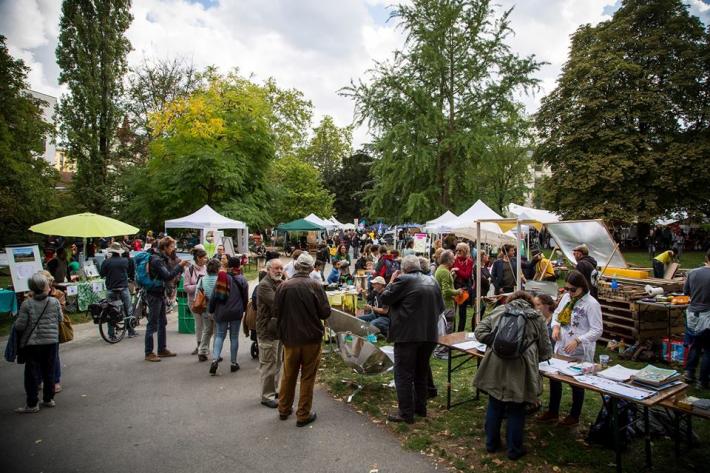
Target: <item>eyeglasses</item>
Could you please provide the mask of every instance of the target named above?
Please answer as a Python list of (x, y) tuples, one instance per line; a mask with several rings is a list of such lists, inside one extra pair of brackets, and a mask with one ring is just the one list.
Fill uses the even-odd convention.
[(568, 292), (573, 292), (577, 290), (579, 288), (572, 286), (566, 286), (565, 285), (564, 290)]

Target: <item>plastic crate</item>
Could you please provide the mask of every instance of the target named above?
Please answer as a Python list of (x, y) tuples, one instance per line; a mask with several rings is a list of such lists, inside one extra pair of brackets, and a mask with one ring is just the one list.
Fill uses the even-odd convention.
[(178, 333), (195, 334), (195, 321), (187, 305), (187, 300), (185, 299), (178, 300)]

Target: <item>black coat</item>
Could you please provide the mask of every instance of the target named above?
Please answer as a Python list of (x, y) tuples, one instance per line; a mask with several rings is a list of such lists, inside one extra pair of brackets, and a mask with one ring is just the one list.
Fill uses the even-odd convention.
[(241, 320), (245, 312), (248, 299), (248, 283), (243, 275), (228, 274), (227, 277), (231, 279), (230, 284), (229, 292), (226, 302), (219, 301), (214, 297), (210, 297), (209, 312), (214, 313), (214, 320), (217, 322), (231, 322)]
[(444, 304), (440, 288), (433, 277), (417, 272), (402, 275), (396, 280), (389, 284), (383, 292), (381, 300), (383, 304), (389, 307), (390, 322), (389, 337), (390, 342), (437, 342), (438, 338), (437, 325), (438, 317), (444, 310)]

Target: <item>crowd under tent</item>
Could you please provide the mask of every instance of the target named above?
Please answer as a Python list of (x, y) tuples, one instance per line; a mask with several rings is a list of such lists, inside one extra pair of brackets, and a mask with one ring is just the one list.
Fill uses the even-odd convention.
[(236, 249), (239, 253), (248, 253), (248, 227), (244, 222), (226, 217), (218, 213), (208, 205), (204, 205), (203, 207), (191, 214), (180, 218), (165, 221), (165, 229), (166, 233), (168, 228), (195, 229), (200, 229), (200, 242), (204, 242), (206, 238), (206, 234), (211, 231), (216, 235), (218, 230), (225, 230), (230, 229), (237, 230)]

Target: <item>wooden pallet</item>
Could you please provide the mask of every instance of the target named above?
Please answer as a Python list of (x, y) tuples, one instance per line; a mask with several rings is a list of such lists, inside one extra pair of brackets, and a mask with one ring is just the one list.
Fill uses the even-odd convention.
[[(664, 338), (668, 336), (669, 328), (668, 311), (664, 308), (646, 306), (642, 308), (634, 301), (626, 301), (616, 297), (612, 298), (600, 294), (598, 298), (601, 306), (604, 328), (603, 339), (610, 339), (623, 340), (628, 343), (650, 339)], [(685, 318), (683, 309), (673, 309), (671, 313), (670, 326), (671, 336), (682, 336), (685, 328)]]

